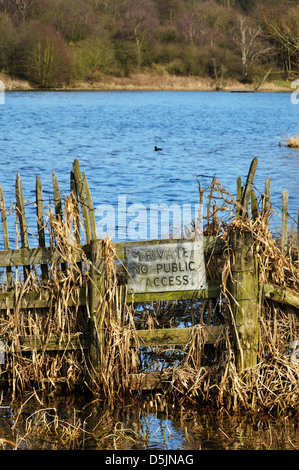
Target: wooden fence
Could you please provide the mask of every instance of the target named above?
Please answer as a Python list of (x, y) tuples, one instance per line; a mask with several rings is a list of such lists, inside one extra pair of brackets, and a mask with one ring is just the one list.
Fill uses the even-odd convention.
[[(228, 326), (230, 334), (236, 337), (236, 360), (239, 370), (255, 365), (258, 345), (258, 292), (262, 287), (266, 298), (299, 307), (299, 296), (279, 286), (269, 285), (260, 286), (257, 272), (254, 245), (250, 232), (233, 231), (230, 238), (231, 270), (227, 291), (223, 292), (221, 277), (217, 279), (207, 279), (206, 289), (179, 291), (128, 293), (124, 284), (122, 294), (128, 303), (169, 301), (197, 299), (218, 299), (222, 297), (231, 303), (233, 322)], [(83, 331), (71, 332), (62, 337), (54, 333), (47, 339), (45, 354), (50, 351), (83, 350), (87, 353), (96, 377), (101, 367), (101, 354), (105, 340), (105, 333), (102, 304), (105, 292), (103, 241), (97, 239), (95, 213), (86, 175), (80, 171), (79, 161), (75, 159), (71, 173), (70, 187), (74, 200), (80, 209), (86, 240), (82, 241), (79, 218), (72, 220), (75, 237), (80, 250), (72, 252), (72, 261), (82, 267), (82, 263), (88, 262), (88, 286), (75, 286), (66, 301), (69, 307), (82, 307), (89, 315), (88, 328)], [(17, 249), (10, 249), (6, 216), (7, 211), (1, 186), (0, 195), (4, 248), (0, 253), (0, 266), (7, 278), (4, 291), (0, 293), (0, 314), (4, 319), (5, 311), (19, 309), (50, 309), (53, 302), (53, 297), (60, 294), (48, 288), (28, 289), (20, 294), (20, 289), (14, 278), (15, 274), (14, 269), (21, 269), (23, 273), (23, 286), (27, 281), (30, 287), (30, 271), (37, 268), (41, 270), (41, 277), (45, 282), (48, 278), (50, 266), (59, 263), (62, 270), (68, 268), (66, 258), (58, 246), (46, 246), (44, 205), (42, 185), (38, 175), (36, 181), (36, 207), (38, 247), (29, 248), (25, 207), (21, 178), (17, 174), (16, 185), (16, 211), (18, 216), (21, 247)], [(154, 346), (188, 344), (193, 327), (179, 328), (137, 329), (136, 334), (143, 346)], [(238, 216), (246, 217), (251, 199), (251, 212), (254, 218), (255, 210), (255, 198), (252, 189), (257, 160), (253, 159), (243, 191), (239, 179), (237, 197), (240, 204), (237, 208)], [(32, 332), (18, 337), (21, 353), (26, 353), (44, 348), (45, 340), (42, 334), (37, 335)], [(213, 236), (203, 236), (204, 257), (221, 256), (227, 247), (221, 238)], [(114, 243), (116, 259), (126, 261), (126, 248), (134, 246), (165, 244), (174, 240), (155, 240), (154, 241)], [(215, 344), (223, 331), (223, 325), (212, 326), (205, 323), (204, 328), (205, 344)], [(63, 218), (62, 200), (55, 173), (53, 171), (53, 186), (55, 215), (56, 219)], [(158, 385), (155, 374), (142, 374), (136, 378), (136, 388), (152, 388)], [(282, 249), (287, 247), (287, 193), (284, 191), (283, 202)], [(265, 185), (264, 210), (268, 210), (269, 198), (269, 180)], [(10, 337), (6, 330), (5, 336), (0, 333), (0, 340), (9, 347)]]

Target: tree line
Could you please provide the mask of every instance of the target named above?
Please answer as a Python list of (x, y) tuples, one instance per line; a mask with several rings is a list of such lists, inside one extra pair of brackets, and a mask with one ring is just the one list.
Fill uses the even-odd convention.
[(0, 0), (0, 71), (14, 77), (27, 80), (39, 87), (56, 87), (71, 83), (75, 80), (94, 82), (106, 75), (125, 76), (139, 72), (191, 76), (213, 77), (218, 88), (228, 77), (247, 83), (264, 79), (269, 75), (278, 79), (291, 80), (299, 76), (299, 15), (298, 0), (207, 0)]

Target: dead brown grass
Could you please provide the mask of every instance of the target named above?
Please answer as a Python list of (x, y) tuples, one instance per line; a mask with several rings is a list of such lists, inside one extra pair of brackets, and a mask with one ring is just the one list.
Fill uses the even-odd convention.
[[(289, 344), (295, 338), (299, 337), (299, 323), (295, 308), (282, 306), (264, 298), (262, 289), (259, 297), (260, 319), (260, 342), (257, 365), (241, 374), (235, 368), (233, 340), (227, 327), (230, 319), (229, 305), (223, 302), (219, 311), (219, 303), (210, 304), (205, 301), (199, 302), (192, 308), (193, 321), (200, 321), (194, 327), (189, 344), (179, 347), (166, 347), (142, 348), (141, 343), (139, 350), (130, 348), (130, 338), (135, 334), (140, 316), (140, 311), (119, 303), (118, 289), (112, 244), (108, 241), (106, 245), (106, 255), (109, 262), (108, 289), (109, 295), (106, 300), (106, 314), (107, 340), (105, 358), (104, 387), (109, 398), (117, 398), (130, 391), (131, 374), (146, 370), (159, 371), (164, 376), (164, 400), (176, 399), (181, 403), (188, 401), (230, 409), (245, 409), (253, 411), (264, 409), (279, 411), (298, 408), (299, 376), (299, 366), (290, 361)], [(222, 204), (218, 208), (218, 214), (224, 214), (224, 218), (213, 225), (218, 235), (226, 241), (231, 230), (246, 230), (252, 233), (257, 252), (260, 278), (261, 282), (271, 282), (298, 291), (298, 273), (297, 254), (291, 250), (284, 255), (269, 228), (269, 212), (265, 218), (263, 207), (254, 221), (250, 218), (243, 219), (234, 216), (234, 209), (237, 205), (233, 198), (222, 189), (218, 181), (213, 181), (212, 193), (222, 194)], [(156, 303), (142, 306), (142, 328), (161, 328), (159, 309), (163, 312), (163, 327), (170, 327), (165, 323), (173, 317), (174, 310), (177, 319), (190, 308), (190, 303)], [(214, 346), (205, 346), (202, 333), (206, 324), (218, 324), (223, 324), (223, 334)], [(224, 293), (230, 261), (228, 256), (222, 269), (223, 289)], [(211, 234), (211, 223), (207, 222), (206, 229)], [(211, 188), (206, 193), (211, 200)], [(211, 263), (211, 270), (214, 265), (219, 269), (219, 265)]]
[[(51, 206), (47, 215), (46, 228), (49, 232), (50, 246), (58, 248), (65, 261), (63, 265), (55, 263), (49, 266), (49, 275), (47, 280), (43, 280), (36, 270), (32, 269), (27, 280), (23, 282), (17, 267), (12, 286), (16, 293), (17, 302), (15, 307), (6, 311), (1, 311), (0, 325), (1, 335), (8, 338), (8, 345), (5, 366), (2, 366), (2, 374), (7, 377), (14, 391), (29, 388), (34, 384), (42, 389), (55, 384), (61, 377), (65, 377), (70, 388), (84, 377), (84, 356), (83, 351), (72, 351), (67, 348), (59, 353), (47, 350), (52, 335), (57, 335), (59, 341), (69, 343), (71, 334), (79, 336), (88, 331), (88, 319), (81, 306), (69, 307), (68, 300), (71, 296), (75, 299), (79, 288), (87, 285), (88, 278), (84, 272), (79, 269), (74, 256), (76, 252), (82, 250), (75, 240), (73, 228), (74, 216), (77, 216), (72, 196), (65, 199), (65, 216), (63, 220), (53, 214)], [(21, 301), (25, 294), (32, 291), (41, 292), (48, 290), (51, 294), (51, 309), (25, 309), (21, 307)], [(20, 338), (27, 339), (35, 336), (43, 337), (43, 345), (26, 354), (21, 347)]]
[[(287, 147), (292, 148), (298, 149), (299, 147), (299, 133), (298, 131), (297, 135), (292, 136), (288, 137), (285, 138), (286, 144)], [(298, 125), (299, 127), (299, 124)]]
[[(231, 314), (225, 295), (230, 266), (228, 242), (230, 232), (234, 230), (248, 231), (252, 233), (257, 255), (260, 283), (275, 283), (298, 293), (298, 247), (283, 252), (269, 229), (270, 211), (264, 211), (262, 194), (258, 212), (245, 218), (235, 216), (238, 204), (230, 194), (222, 188), (218, 180), (214, 179), (210, 187), (205, 190), (199, 187), (201, 202), (207, 202), (208, 209), (205, 221), (205, 233), (222, 239), (227, 245), (224, 258), (212, 253), (207, 260), (207, 271), (210, 279), (222, 279), (222, 297), (218, 299), (208, 299), (180, 302), (156, 302), (137, 305), (128, 303), (123, 289), (119, 284), (115, 255), (115, 248), (110, 239), (104, 239), (105, 281), (105, 295), (99, 307), (104, 311), (105, 341), (100, 374), (92, 391), (111, 400), (121, 399), (130, 393), (131, 381), (135, 374), (151, 371), (162, 374), (165, 386), (162, 391), (165, 400), (188, 401), (216, 406), (220, 408), (257, 410), (263, 408), (273, 410), (298, 409), (299, 377), (299, 365), (290, 361), (289, 343), (299, 337), (298, 311), (294, 308), (282, 306), (264, 298), (262, 288), (259, 297), (259, 315), (260, 333), (257, 365), (240, 374), (236, 371), (233, 341), (229, 329)], [(82, 249), (75, 235), (74, 227), (80, 219), (76, 204), (72, 197), (66, 197), (64, 203), (64, 218), (54, 215), (50, 206), (45, 225), (49, 233), (51, 247), (58, 248), (65, 263), (49, 265), (49, 278), (45, 282), (34, 269), (26, 282), (21, 282), (16, 273), (13, 286), (20, 301), (26, 292), (47, 289), (51, 292), (51, 309), (22, 309), (19, 302), (14, 309), (2, 310), (0, 322), (1, 337), (9, 337), (9, 349), (6, 362), (1, 373), (9, 379), (14, 390), (25, 390), (33, 386), (43, 389), (49, 386), (55, 388), (57, 381), (64, 375), (70, 390), (78, 383), (87, 383), (90, 372), (88, 359), (83, 349), (78, 351), (65, 350), (52, 352), (47, 350), (51, 335), (56, 334), (62, 342), (69, 339), (71, 334), (81, 335), (89, 332), (89, 311), (77, 305), (69, 308), (68, 299), (76, 296), (79, 288), (88, 288), (90, 267), (90, 261), (85, 258), (82, 266), (78, 266), (75, 254)], [(188, 345), (144, 348), (137, 340), (136, 332), (138, 328), (167, 328), (175, 326), (192, 326), (192, 334)], [(44, 337), (43, 347), (27, 353), (21, 350), (20, 336), (31, 336), (38, 335)], [(204, 345), (203, 332), (206, 325), (222, 325), (222, 335), (214, 346)], [(133, 337), (135, 346), (130, 343)]]
[(299, 149), (299, 136), (297, 136), (293, 137), (287, 138), (287, 146), (291, 148), (295, 148)]
[[(149, 73), (139, 73), (133, 74), (127, 77), (105, 76), (98, 82), (74, 82), (70, 89), (118, 90), (148, 90), (159, 91), (163, 90), (170, 91), (215, 91), (216, 87), (215, 80), (209, 77), (189, 76), (177, 76), (169, 74), (162, 69)], [(254, 91), (254, 85), (245, 85), (233, 79), (224, 79), (220, 90), (227, 91)], [(265, 92), (286, 91), (285, 87), (279, 87), (273, 83), (265, 82), (259, 90)]]

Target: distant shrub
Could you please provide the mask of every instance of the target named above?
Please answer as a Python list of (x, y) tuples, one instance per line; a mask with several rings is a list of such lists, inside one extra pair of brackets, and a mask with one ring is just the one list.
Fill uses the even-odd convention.
[(168, 27), (166, 28), (161, 28), (161, 32), (160, 32), (159, 36), (161, 43), (176, 43), (178, 40), (178, 33), (175, 27)]
[(0, 39), (1, 37), (0, 46), (0, 71), (10, 72), (9, 71), (11, 59), (15, 45), (17, 41), (17, 34), (16, 29), (13, 24), (10, 18), (6, 13), (0, 12)]
[(138, 60), (136, 48), (134, 44), (128, 41), (120, 40), (114, 40), (114, 55), (117, 63), (118, 69), (123, 76), (128, 76), (132, 73), (136, 71), (138, 66)]
[(72, 67), (71, 60), (69, 56), (67, 46), (62, 38), (53, 27), (34, 23), (23, 34), (21, 40), (16, 49), (13, 66), (13, 70), (16, 76), (26, 79), (40, 87), (47, 88), (55, 87), (69, 83), (72, 73)]
[(91, 37), (80, 43), (80, 45), (72, 48), (72, 53), (75, 78), (92, 82), (99, 80), (103, 75), (107, 75), (115, 73), (117, 69), (113, 46), (112, 42), (103, 34), (102, 35)]
[(182, 59), (177, 58), (172, 61), (167, 65), (166, 69), (169, 74), (180, 76), (181, 75), (185, 75), (186, 73), (186, 65)]

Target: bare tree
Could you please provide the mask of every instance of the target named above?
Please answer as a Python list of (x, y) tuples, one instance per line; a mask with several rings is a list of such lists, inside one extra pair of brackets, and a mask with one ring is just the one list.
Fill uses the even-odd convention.
[(13, 72), (18, 76), (28, 80), (40, 87), (47, 88), (69, 82), (72, 70), (72, 66), (67, 47), (64, 41), (53, 27), (32, 22), (28, 27), (15, 50), (13, 61)]
[(192, 13), (186, 13), (178, 19), (177, 24), (178, 30), (180, 33), (184, 38), (184, 40), (192, 45), (197, 41), (200, 35), (200, 25), (198, 20), (196, 16)]
[(274, 43), (277, 48), (278, 55), (287, 74), (290, 79), (298, 72), (299, 66), (299, 13), (298, 6), (291, 6), (286, 2), (281, 2), (274, 8), (268, 5), (264, 9), (261, 15), (266, 33), (270, 41)]
[(159, 24), (157, 17), (157, 12), (154, 4), (152, 0), (125, 0), (124, 3), (117, 4), (116, 6), (114, 15), (117, 21), (117, 28), (119, 32), (123, 37), (132, 38), (136, 44), (137, 52), (138, 69), (141, 67), (142, 49), (145, 42), (147, 40), (153, 35)]
[(36, 2), (36, 0), (1, 0), (0, 3), (1, 8), (10, 13), (14, 15), (20, 19), (24, 22), (27, 18), (27, 16), (29, 12), (32, 8)]
[(238, 21), (238, 28), (237, 33), (234, 38), (234, 42), (238, 48), (241, 54), (242, 65), (243, 73), (243, 79), (245, 80), (248, 78), (249, 72), (254, 63), (256, 63), (261, 57), (266, 55), (273, 51), (273, 49), (270, 45), (266, 44), (263, 39), (262, 32), (262, 27), (253, 25), (249, 19), (249, 18), (243, 16), (239, 16)]

